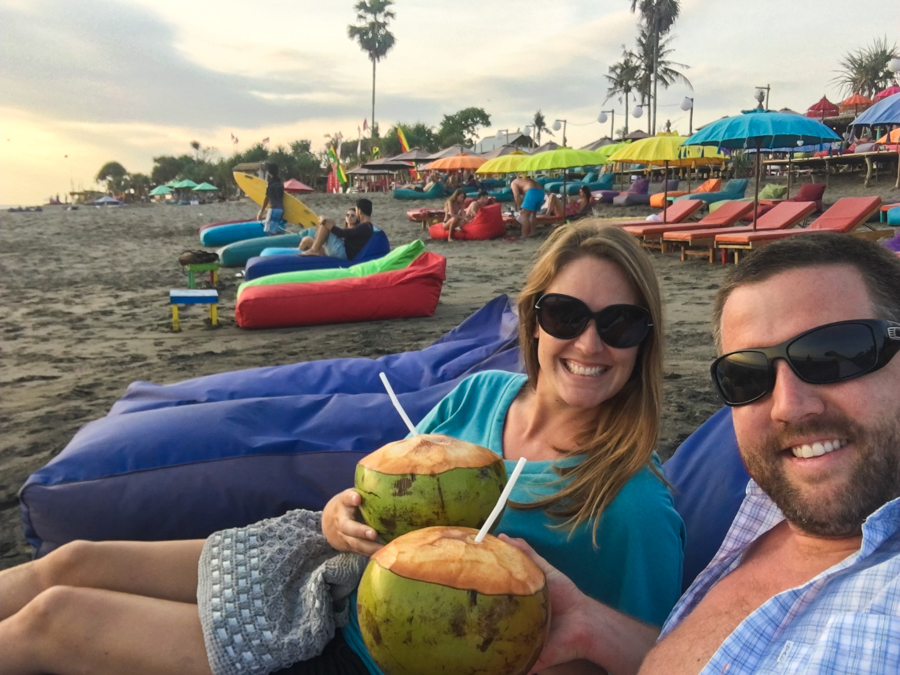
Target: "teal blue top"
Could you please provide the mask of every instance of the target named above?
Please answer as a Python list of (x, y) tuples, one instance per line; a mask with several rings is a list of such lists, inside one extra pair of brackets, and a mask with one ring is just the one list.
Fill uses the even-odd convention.
[[(572, 580), (582, 592), (616, 609), (653, 625), (661, 626), (680, 595), (685, 534), (682, 520), (674, 508), (668, 489), (649, 467), (644, 467), (626, 483), (601, 515), (597, 531), (597, 548), (592, 543), (593, 522), (584, 522), (575, 529), (552, 527), (560, 522), (542, 510), (505, 509), (495, 532), (524, 539), (543, 557)], [(481, 445), (503, 455), (503, 429), (507, 413), (513, 401), (527, 380), (526, 376), (502, 371), (488, 371), (468, 377), (445, 397), (417, 426), (419, 433), (441, 433)], [(510, 500), (524, 503), (553, 494), (561, 487), (553, 467), (577, 465), (582, 457), (573, 457), (565, 459), (527, 462), (510, 496)], [(365, 648), (358, 625), (354, 594), (350, 623), (343, 628), (344, 637), (353, 650), (364, 660), (372, 673), (381, 675)], [(512, 472), (515, 462), (506, 459), (507, 471)]]

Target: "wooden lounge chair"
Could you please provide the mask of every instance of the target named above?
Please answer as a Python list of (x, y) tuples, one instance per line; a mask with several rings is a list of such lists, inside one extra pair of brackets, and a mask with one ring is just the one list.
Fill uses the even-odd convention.
[[(726, 234), (721, 227), (683, 231), (667, 231), (662, 236), (663, 241), (674, 247), (680, 245), (682, 262), (690, 255), (706, 255), (712, 263), (717, 234)], [(815, 212), (816, 208), (815, 202), (789, 202), (785, 201), (775, 206), (757, 220), (756, 231), (783, 230), (794, 226)], [(753, 231), (752, 226), (740, 226), (726, 229), (728, 234), (744, 233)], [(722, 248), (723, 262), (725, 252)]]
[[(725, 249), (733, 249), (736, 263), (740, 250), (754, 250), (768, 243), (780, 239), (812, 232), (829, 232), (848, 233), (874, 240), (891, 236), (894, 230), (875, 230), (864, 223), (878, 211), (882, 200), (878, 197), (848, 197), (840, 199), (806, 228), (800, 229), (737, 233), (724, 233), (716, 236), (715, 247)], [(866, 228), (856, 232), (853, 231), (862, 226)]]
[(609, 225), (622, 228), (633, 227), (638, 227), (648, 225), (663, 225), (663, 216), (667, 224), (677, 224), (683, 222), (703, 206), (703, 202), (692, 200), (687, 200), (669, 206), (669, 207), (655, 215), (661, 220), (648, 220), (644, 219), (636, 220), (618, 220), (610, 222)]
[[(662, 238), (664, 233), (671, 232), (724, 227), (731, 226), (753, 209), (752, 202), (733, 201), (726, 204), (698, 221), (678, 224), (645, 221), (638, 225), (631, 225), (624, 227), (625, 231), (642, 239), (642, 245), (651, 248), (658, 248), (665, 254), (667, 245)], [(673, 209), (681, 204), (694, 202), (694, 200), (682, 200), (674, 203), (669, 209)], [(697, 208), (703, 203), (696, 200)]]

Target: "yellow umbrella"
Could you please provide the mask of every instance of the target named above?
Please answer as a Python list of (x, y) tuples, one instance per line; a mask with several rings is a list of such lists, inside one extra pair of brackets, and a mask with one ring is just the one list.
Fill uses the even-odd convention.
[[(639, 140), (614, 152), (609, 158), (609, 162), (617, 162), (664, 167), (664, 205), (668, 205), (668, 166), (681, 167), (724, 163), (726, 157), (715, 148), (704, 146), (689, 146), (681, 148), (687, 138), (674, 134), (660, 134)], [(662, 212), (664, 224), (666, 221), (666, 208)]]
[(517, 171), (519, 166), (529, 157), (523, 151), (515, 151), (515, 152), (489, 160), (478, 168), (476, 173), (481, 174), (491, 174), (512, 173)]

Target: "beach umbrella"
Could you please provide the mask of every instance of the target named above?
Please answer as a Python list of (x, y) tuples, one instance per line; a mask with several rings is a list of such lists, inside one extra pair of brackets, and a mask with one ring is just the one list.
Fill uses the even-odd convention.
[(858, 114), (860, 108), (866, 109), (874, 102), (870, 99), (857, 93), (855, 93), (840, 103), (839, 106), (842, 112), (849, 112), (852, 110), (853, 114)]
[[(597, 166), (605, 163), (604, 159), (596, 152), (584, 150), (579, 150), (561, 146), (555, 149), (531, 155), (520, 165), (517, 171), (526, 173), (531, 172), (566, 169), (584, 166)], [(561, 193), (565, 205), (567, 193), (567, 174), (563, 172), (563, 188)]]
[(651, 136), (646, 132), (642, 130), (638, 129), (628, 134), (624, 138), (627, 140), (639, 140)]
[(601, 163), (607, 163), (610, 156), (623, 147), (631, 143), (631, 141), (621, 141), (619, 142), (604, 146), (595, 151), (600, 157), (602, 161)]
[(755, 109), (736, 116), (728, 117), (709, 124), (688, 138), (683, 145), (688, 146), (700, 145), (731, 149), (746, 149), (755, 148), (757, 153), (755, 194), (754, 200), (753, 231), (756, 226), (760, 174), (760, 165), (759, 156), (762, 149), (770, 150), (788, 147), (823, 143), (840, 142), (841, 138), (831, 129), (818, 121), (807, 117)]
[(893, 130), (887, 134), (886, 134), (877, 140), (877, 143), (884, 144), (900, 144), (900, 128)]
[(456, 144), (430, 155), (426, 159), (431, 161), (453, 156), (459, 154), (472, 152), (472, 148), (467, 148), (458, 144)]
[(900, 124), (900, 93), (895, 94), (878, 101), (855, 119), (850, 126), (868, 126), (872, 127), (882, 125)]
[[(718, 149), (701, 146), (697, 146), (681, 149), (686, 138), (676, 134), (660, 134), (625, 145), (608, 157), (608, 161), (664, 167), (664, 205), (668, 205), (668, 170), (670, 166), (695, 166), (699, 164), (707, 165), (724, 163), (725, 157)], [(666, 223), (666, 212), (664, 208), (663, 213), (663, 222)]]
[(391, 158), (392, 161), (409, 161), (417, 164), (429, 161), (432, 153), (416, 148), (413, 149)]
[(900, 86), (895, 84), (877, 93), (872, 99), (877, 102), (889, 97), (900, 93)]
[(528, 151), (532, 155), (537, 155), (549, 151), (558, 149), (563, 147), (553, 141), (549, 141), (543, 144), (538, 147)]
[(603, 137), (599, 139), (580, 148), (583, 150), (596, 151), (603, 147), (616, 144), (610, 137)]
[(189, 179), (185, 179), (178, 182), (171, 186), (177, 189), (192, 189), (196, 187), (197, 183)]
[(481, 174), (490, 174), (495, 173), (499, 174), (516, 172), (522, 163), (530, 157), (521, 151), (514, 154), (509, 154), (496, 157), (487, 161), (478, 168), (476, 173)]
[(284, 187), (285, 191), (292, 194), (307, 193), (311, 193), (315, 191), (313, 188), (293, 178), (284, 182)]
[(159, 185), (149, 192), (149, 196), (169, 195), (173, 192), (172, 188), (166, 185)]
[(838, 116), (840, 112), (838, 106), (831, 102), (823, 95), (822, 99), (821, 99), (807, 110), (806, 117), (814, 118), (818, 118), (822, 120), (826, 117), (833, 117)]
[(460, 153), (449, 157), (442, 158), (429, 163), (423, 168), (426, 170), (441, 170), (445, 171), (460, 170), (471, 170), (480, 168), (487, 160), (482, 157), (465, 153)]
[(380, 170), (397, 171), (413, 169), (414, 165), (410, 162), (401, 161), (397, 161), (393, 158), (382, 158), (368, 162), (363, 165), (364, 168)]
[(204, 182), (191, 189), (196, 192), (206, 192), (217, 191), (218, 188), (208, 183)]
[(506, 155), (515, 154), (524, 154), (526, 153), (515, 145), (509, 144), (511, 145), (503, 145), (481, 154), (481, 156), (487, 160), (489, 160)]

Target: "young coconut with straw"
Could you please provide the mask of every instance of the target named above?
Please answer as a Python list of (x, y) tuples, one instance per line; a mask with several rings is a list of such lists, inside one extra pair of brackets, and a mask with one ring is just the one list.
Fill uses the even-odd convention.
[[(509, 471), (521, 457), (529, 460), (494, 531), (524, 539), (587, 594), (647, 623), (661, 625), (680, 594), (684, 529), (659, 470), (655, 454), (661, 406), (663, 344), (660, 289), (648, 257), (627, 233), (586, 223), (561, 227), (545, 241), (518, 301), (519, 330), (526, 375), (489, 370), (465, 379), (415, 427), (419, 434), (441, 434), (485, 447), (503, 457)], [(373, 555), (383, 546), (374, 528), (358, 519), (364, 497), (349, 489), (330, 500), (323, 513), (323, 532), (335, 549)], [(366, 650), (357, 611), (350, 611), (350, 623), (342, 630), (345, 640), (374, 673), (379, 672)]]

